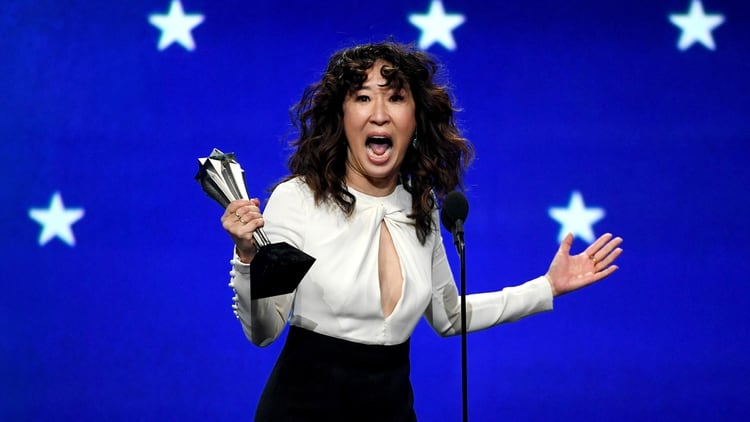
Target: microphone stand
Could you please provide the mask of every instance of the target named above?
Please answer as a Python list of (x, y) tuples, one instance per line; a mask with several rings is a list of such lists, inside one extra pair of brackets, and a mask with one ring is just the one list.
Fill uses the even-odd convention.
[(464, 232), (463, 227), (463, 220), (457, 219), (453, 230), (454, 243), (457, 249), (460, 260), (460, 276), (461, 324), (461, 353), (462, 357), (461, 361), (462, 379), (462, 422), (468, 422), (468, 388), (467, 365), (467, 326), (466, 295), (466, 280), (465, 257), (465, 244), (463, 236)]

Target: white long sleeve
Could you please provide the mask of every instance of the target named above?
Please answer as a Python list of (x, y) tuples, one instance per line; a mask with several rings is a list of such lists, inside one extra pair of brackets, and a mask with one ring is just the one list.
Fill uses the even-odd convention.
[[(437, 225), (437, 211), (433, 215), (437, 227), (422, 246), (417, 239), (413, 221), (406, 216), (410, 213), (411, 195), (400, 186), (387, 197), (372, 197), (350, 189), (357, 199), (354, 214), (348, 218), (335, 204), (323, 203), (315, 206), (313, 194), (300, 178), (281, 183), (273, 193), (264, 211), (265, 231), (272, 242), (285, 241), (315, 257), (316, 261), (293, 294), (251, 301), (249, 266), (241, 263), (236, 255), (232, 261), (231, 284), (235, 292), (235, 311), (246, 335), (254, 344), (263, 346), (273, 341), (283, 330), (288, 318), (290, 323), (322, 334), (367, 344), (398, 344), (407, 341), (422, 314), (439, 335), (452, 335), (460, 332), (460, 300)], [(479, 330), (553, 308), (551, 289), (544, 276), (523, 284), (490, 293), (467, 295), (468, 331)], [(401, 264), (404, 281), (401, 298), (389, 317), (383, 317), (381, 306), (378, 273), (379, 230), (384, 221), (389, 231)]]

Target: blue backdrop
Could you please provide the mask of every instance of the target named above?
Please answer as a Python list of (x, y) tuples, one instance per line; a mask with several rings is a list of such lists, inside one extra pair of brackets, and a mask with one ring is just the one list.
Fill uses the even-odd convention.
[[(0, 420), (248, 420), (283, 342), (259, 350), (246, 341), (232, 313), (228, 271), (232, 245), (218, 221), (222, 211), (194, 182), (198, 159), (215, 147), (234, 152), (247, 171), (250, 193), (260, 197), (284, 174), (291, 129), (287, 113), (307, 84), (317, 81), (331, 52), (355, 43), (388, 39), (417, 43), (440, 60), (460, 111), (458, 118), (465, 135), (475, 143), (478, 157), (466, 176), (471, 211), (466, 227), (469, 293), (493, 290), (525, 281), (545, 272), (563, 229), (575, 232), (574, 252), (582, 251), (594, 236), (610, 231), (625, 238), (620, 271), (601, 284), (555, 300), (555, 311), (469, 336), (469, 399), (471, 420), (746, 420), (750, 417), (749, 276), (750, 95), (750, 6), (745, 1), (687, 0), (473, 2), (416, 0), (406, 2), (137, 0), (122, 2), (4, 0), (0, 12), (0, 146), (8, 178), (1, 186)], [(424, 422), (460, 419), (460, 339), (441, 339), (421, 322), (412, 339), (413, 380), (418, 414)], [(456, 253), (447, 246), (455, 270)]]

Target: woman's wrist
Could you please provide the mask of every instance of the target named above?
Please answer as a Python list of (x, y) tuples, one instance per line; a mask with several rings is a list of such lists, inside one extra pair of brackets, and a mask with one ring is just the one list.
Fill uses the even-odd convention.
[(559, 294), (558, 293), (555, 288), (554, 284), (548, 274), (544, 274), (544, 276), (548, 282), (551, 290), (552, 292), (552, 296), (555, 297)]
[(256, 246), (253, 244), (249, 250), (242, 251), (239, 247), (235, 247), (235, 252), (241, 262), (245, 264), (250, 264), (256, 254), (257, 250)]

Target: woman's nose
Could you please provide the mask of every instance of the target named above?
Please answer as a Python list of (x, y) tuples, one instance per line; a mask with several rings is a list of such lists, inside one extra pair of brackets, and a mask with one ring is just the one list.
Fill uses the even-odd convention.
[(378, 125), (383, 125), (389, 122), (389, 115), (385, 101), (381, 99), (376, 99), (373, 103), (370, 119), (371, 122)]

